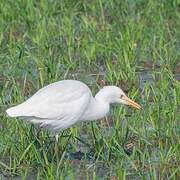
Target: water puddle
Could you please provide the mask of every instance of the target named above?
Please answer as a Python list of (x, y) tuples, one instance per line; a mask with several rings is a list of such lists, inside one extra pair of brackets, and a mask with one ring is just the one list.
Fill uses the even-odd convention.
[(154, 81), (153, 79), (152, 72), (150, 71), (143, 71), (138, 73), (139, 77), (139, 86), (142, 91), (145, 87), (148, 82), (149, 85), (153, 85)]

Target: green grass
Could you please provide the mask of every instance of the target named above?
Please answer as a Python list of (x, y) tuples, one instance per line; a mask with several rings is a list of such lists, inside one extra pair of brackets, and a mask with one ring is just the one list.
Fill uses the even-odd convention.
[[(81, 179), (129, 179), (180, 179), (180, 145), (179, 140), (180, 128), (180, 85), (174, 73), (179, 65), (180, 55), (179, 51), (180, 45), (180, 2), (176, 0), (91, 0), (40, 1), (24, 0), (8, 1), (2, 0), (0, 4), (0, 125), (0, 177), (7, 176), (13, 178), (19, 176), (23, 179)], [(108, 118), (96, 122), (79, 124), (60, 133), (60, 139), (58, 145), (58, 157), (55, 151), (54, 138), (46, 131), (38, 131), (35, 127), (18, 119), (6, 117), (5, 109), (22, 102), (44, 85), (63, 79), (70, 79), (68, 78), (81, 80), (90, 86), (94, 94), (105, 84), (112, 84), (120, 86), (128, 92), (128, 96), (134, 99), (143, 106), (143, 110), (139, 111), (126, 106), (113, 107), (111, 113)], [(86, 154), (82, 160), (76, 160), (71, 154), (80, 151)], [(142, 87), (141, 77), (146, 77), (147, 72), (151, 75), (151, 79), (146, 79)], [(146, 62), (153, 64), (151, 68), (147, 67)]]

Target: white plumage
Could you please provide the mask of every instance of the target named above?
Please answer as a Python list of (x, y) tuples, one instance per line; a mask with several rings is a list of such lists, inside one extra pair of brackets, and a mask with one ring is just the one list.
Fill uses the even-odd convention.
[(78, 122), (98, 119), (104, 117), (109, 111), (109, 103), (119, 103), (128, 104), (132, 105), (140, 110), (140, 105), (139, 105), (128, 98), (121, 89), (115, 86), (106, 86), (98, 92), (94, 99), (91, 92), (87, 85), (79, 81), (73, 80), (61, 80), (63, 81), (56, 82), (44, 87), (38, 91), (30, 98), (26, 101), (14, 107), (7, 109), (7, 114), (11, 117), (21, 117), (26, 120), (36, 124), (40, 124), (40, 126), (51, 130), (57, 132), (61, 130), (69, 127)]

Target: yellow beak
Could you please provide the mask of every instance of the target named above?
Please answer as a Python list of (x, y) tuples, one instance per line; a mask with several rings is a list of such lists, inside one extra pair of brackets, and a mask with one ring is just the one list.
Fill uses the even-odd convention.
[(126, 97), (121, 98), (126, 101), (128, 105), (130, 105), (138, 109), (141, 109), (141, 106), (137, 103), (125, 96)]

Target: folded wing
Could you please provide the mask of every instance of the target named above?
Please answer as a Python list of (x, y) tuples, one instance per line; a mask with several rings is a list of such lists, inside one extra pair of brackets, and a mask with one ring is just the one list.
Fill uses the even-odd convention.
[(88, 87), (84, 84), (78, 81), (74, 81), (68, 80), (70, 81), (60, 81), (49, 85), (41, 89), (25, 102), (17, 106), (11, 108), (6, 111), (9, 116), (14, 117), (22, 117), (34, 123), (39, 123), (43, 125), (43, 126), (48, 125), (52, 125), (58, 127), (70, 125), (74, 124), (78, 121), (85, 111), (92, 97), (91, 93)]

